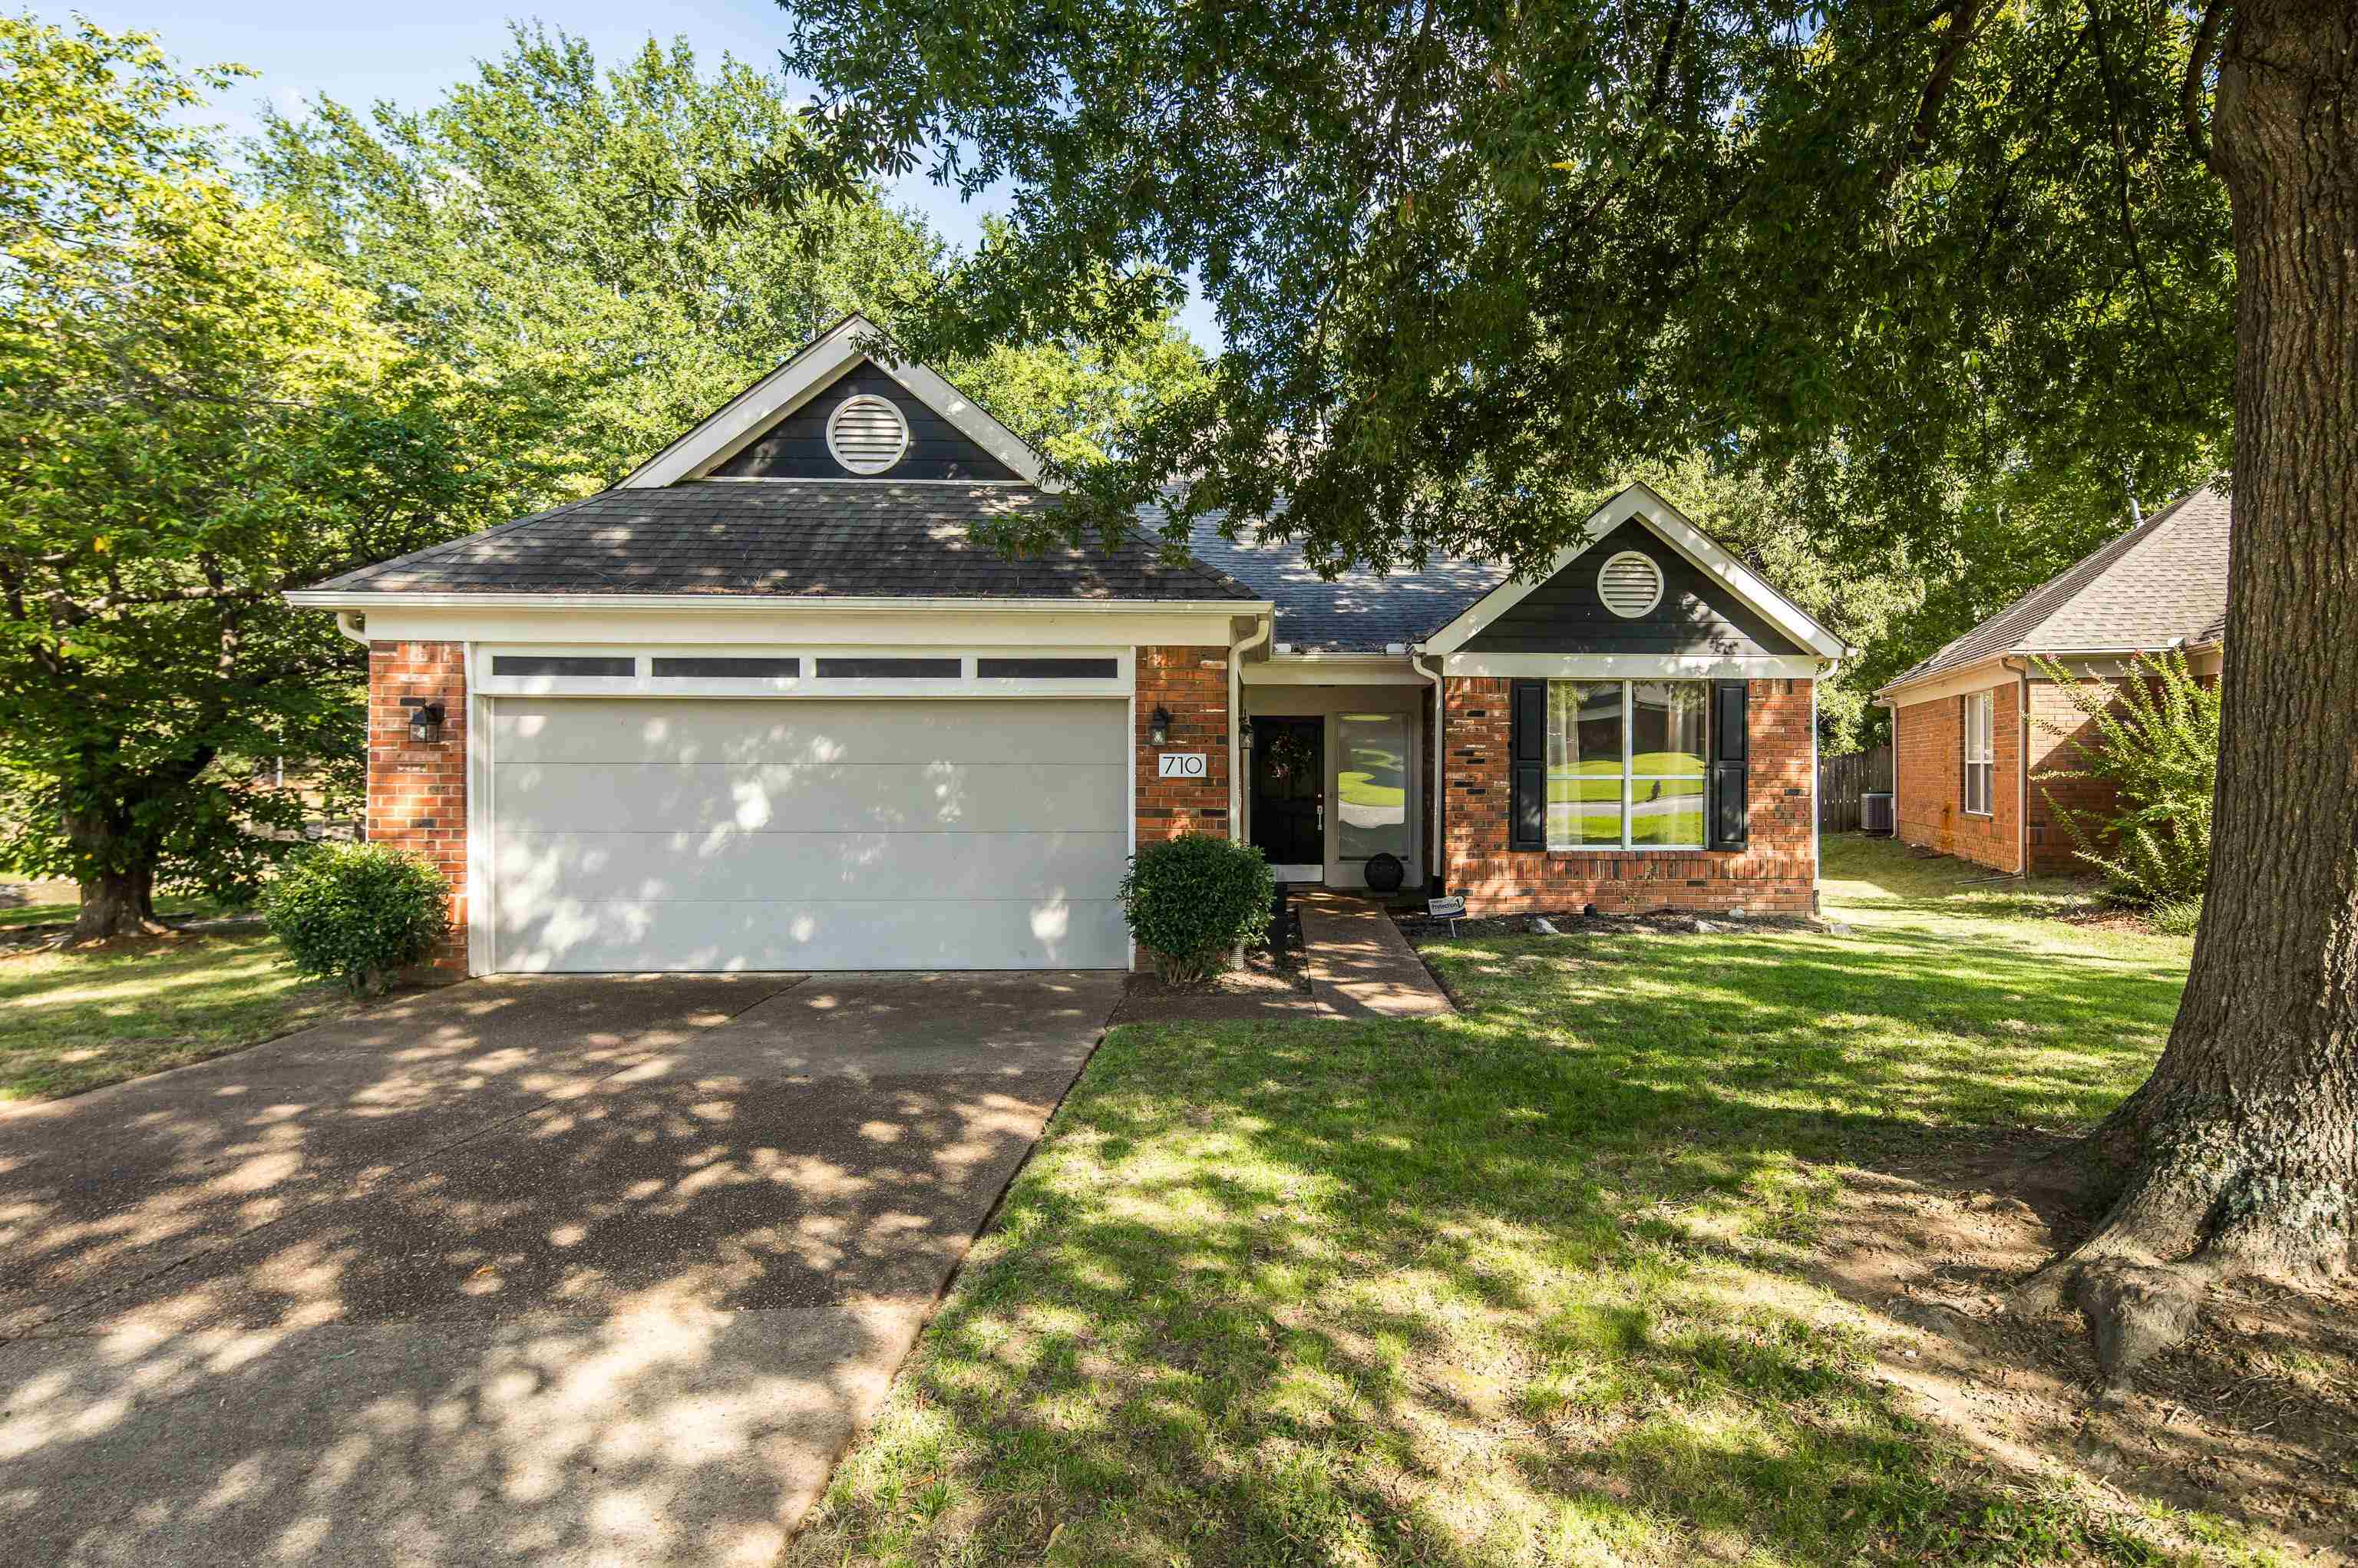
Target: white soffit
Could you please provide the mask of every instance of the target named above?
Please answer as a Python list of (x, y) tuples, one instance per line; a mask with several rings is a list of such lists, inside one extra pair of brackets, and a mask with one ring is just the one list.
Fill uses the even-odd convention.
[[(849, 315), (625, 478), (618, 488), (659, 488), (706, 474), (823, 391), (860, 360), (870, 357), (869, 345), (890, 341), (862, 315)], [(1026, 481), (1052, 493), (1064, 488), (1038, 452), (936, 373), (912, 361), (896, 366), (873, 358), (876, 367)]]
[(1599, 507), (1582, 526), (1579, 536), (1561, 549), (1544, 571), (1531, 580), (1511, 579), (1492, 590), (1422, 643), (1426, 654), (1452, 654), (1625, 521), (1637, 520), (1698, 569), (1720, 582), (1740, 600), (1764, 616), (1801, 645), (1822, 657), (1838, 660), (1849, 652), (1842, 641), (1786, 600), (1763, 579), (1698, 529), (1664, 499), (1643, 484), (1632, 483)]

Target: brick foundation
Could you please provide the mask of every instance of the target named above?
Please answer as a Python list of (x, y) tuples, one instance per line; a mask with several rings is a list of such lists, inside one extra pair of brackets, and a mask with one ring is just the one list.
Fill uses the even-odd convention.
[[(451, 931), (425, 968), (432, 978), (461, 978), (467, 973), (467, 697), (462, 644), (458, 643), (373, 641), (370, 647), (366, 838), (423, 857), (439, 870), (450, 887)], [(428, 746), (412, 741), (409, 730), (413, 709), (429, 703), (441, 703), (445, 716), (440, 740)]]
[[(1134, 766), (1136, 770), (1136, 840), (1141, 847), (1192, 832), (1228, 836), (1229, 759), (1226, 647), (1211, 646), (1148, 646), (1136, 649)], [(1163, 752), (1203, 752), (1208, 764), (1205, 778), (1168, 781), (1158, 776), (1158, 753)], [(1152, 718), (1158, 705), (1172, 715), (1168, 739), (1159, 749), (1149, 740)]]
[(1744, 851), (1509, 851), (1509, 680), (1491, 677), (1450, 677), (1446, 682), (1446, 888), (1467, 894), (1469, 912), (1490, 914), (1561, 910), (1594, 903), (1605, 913), (1638, 913), (1666, 909), (1807, 914), (1813, 907), (1812, 686), (1807, 680), (1758, 680), (1748, 683), (1749, 844)]

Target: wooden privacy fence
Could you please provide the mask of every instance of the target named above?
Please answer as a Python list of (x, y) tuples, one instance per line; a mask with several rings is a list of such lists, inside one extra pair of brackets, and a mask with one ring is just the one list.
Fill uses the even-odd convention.
[(1888, 744), (1861, 752), (1820, 759), (1817, 786), (1819, 821), (1821, 832), (1858, 831), (1862, 826), (1862, 795), (1874, 792), (1890, 792), (1893, 787), (1893, 751)]

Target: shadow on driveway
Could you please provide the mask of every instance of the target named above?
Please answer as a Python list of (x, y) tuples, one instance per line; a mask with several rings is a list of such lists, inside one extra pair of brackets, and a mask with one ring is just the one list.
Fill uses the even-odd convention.
[(181, 1071), (0, 1116), (0, 1563), (765, 1563), (888, 1382), (940, 1288), (1089, 1052), (1120, 990), (1116, 974), (510, 978), (474, 981)]

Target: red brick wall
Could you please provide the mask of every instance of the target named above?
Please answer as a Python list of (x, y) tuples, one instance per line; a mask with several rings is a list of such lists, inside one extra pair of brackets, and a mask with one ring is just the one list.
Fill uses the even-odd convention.
[[(1227, 648), (1218, 645), (1141, 647), (1136, 650), (1135, 743), (1137, 842), (1141, 846), (1195, 831), (1225, 837), (1228, 834), (1229, 752), (1228, 729)], [(1158, 777), (1158, 753), (1167, 752), (1205, 752), (1208, 773), (1200, 780), (1165, 780)], [(1172, 718), (1168, 741), (1159, 749), (1149, 740), (1152, 716), (1160, 705)]]
[(1453, 676), (1446, 681), (1446, 889), (1466, 892), (1472, 913), (1489, 914), (1565, 910), (1593, 903), (1608, 914), (1674, 909), (1811, 913), (1816, 886), (1812, 860), (1812, 688), (1808, 680), (1757, 680), (1749, 683), (1749, 847), (1743, 851), (1635, 851), (1626, 853), (1509, 851), (1507, 848), (1510, 812), (1509, 679)]
[(1963, 811), (1963, 694), (1952, 695), (1893, 709), (1897, 836), (1903, 841), (2008, 872), (2019, 871), (2021, 838), (2018, 791), (2021, 728), (2017, 680), (2009, 673), (1991, 685), (1994, 768), (1991, 815), (1969, 815)]
[[(451, 888), (451, 932), (427, 968), (437, 977), (462, 977), (467, 971), (466, 861), (467, 858), (467, 700), (462, 644), (458, 643), (373, 641), (370, 646), (370, 676), (366, 838), (422, 856), (439, 869)], [(415, 743), (409, 734), (413, 708), (438, 701), (446, 713), (440, 741), (429, 746)]]
[[(2090, 868), (2076, 859), (2075, 844), (2059, 806), (2083, 817), (2109, 818), (2116, 806), (2117, 789), (2107, 780), (2039, 780), (2034, 776), (2029, 784), (2030, 860), (2033, 871), (2086, 872)], [(2082, 745), (2094, 742), (2093, 726), (2080, 717), (2055, 683), (2033, 679), (2030, 689), (2029, 767), (2033, 774), (2050, 769), (2073, 769), (2082, 765)], [(2046, 727), (2050, 722), (2065, 730), (2060, 735)]]

